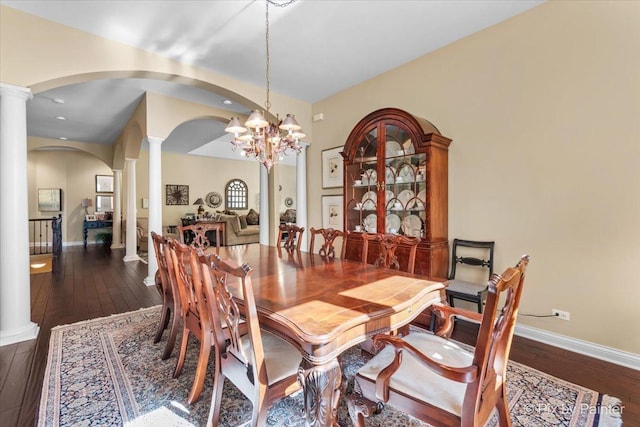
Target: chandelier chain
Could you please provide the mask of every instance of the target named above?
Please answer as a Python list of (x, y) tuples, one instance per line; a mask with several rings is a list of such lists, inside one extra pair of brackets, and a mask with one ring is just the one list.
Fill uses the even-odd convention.
[(270, 100), (270, 46), (269, 39), (270, 35), (269, 26), (269, 3), (273, 4), (271, 0), (266, 0), (266, 38), (265, 36), (266, 43), (266, 97), (265, 106), (267, 114), (267, 121), (268, 119), (271, 105)]

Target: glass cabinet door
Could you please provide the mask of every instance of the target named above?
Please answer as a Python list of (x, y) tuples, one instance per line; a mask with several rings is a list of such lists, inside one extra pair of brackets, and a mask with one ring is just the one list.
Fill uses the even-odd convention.
[(354, 162), (346, 166), (345, 189), (346, 193), (345, 202), (346, 225), (348, 230), (359, 232), (365, 231), (376, 232), (377, 226), (378, 186), (377, 154), (378, 150), (378, 127), (374, 126), (364, 133), (359, 142)]
[(409, 237), (424, 237), (424, 231), (427, 199), (426, 178), (426, 153), (416, 153), (414, 144), (406, 130), (394, 124), (386, 124), (384, 128), (385, 137), (384, 152), (384, 188), (381, 195), (382, 216), (378, 224), (382, 232), (405, 235)]

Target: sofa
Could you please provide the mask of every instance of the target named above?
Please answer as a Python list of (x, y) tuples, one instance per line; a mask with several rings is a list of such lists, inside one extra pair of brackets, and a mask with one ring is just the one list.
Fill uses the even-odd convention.
[[(136, 218), (136, 227), (137, 247), (139, 251), (149, 252), (148, 241), (149, 229), (148, 222), (148, 218)], [(179, 234), (169, 232), (170, 226), (163, 226), (163, 236), (167, 238), (171, 238), (178, 239)], [(123, 237), (126, 233), (126, 221), (123, 221)]]
[(226, 246), (253, 243), (259, 243), (259, 225), (252, 225), (246, 224), (245, 228), (246, 219), (241, 222), (241, 217), (236, 214), (217, 213), (215, 218), (225, 222), (225, 237), (224, 241)]

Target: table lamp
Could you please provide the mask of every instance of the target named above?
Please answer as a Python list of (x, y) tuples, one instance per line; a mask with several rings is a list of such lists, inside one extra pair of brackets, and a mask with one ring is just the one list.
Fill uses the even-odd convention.
[(197, 212), (199, 216), (204, 214), (204, 206), (203, 208), (204, 202), (202, 198), (198, 198), (193, 204), (194, 205), (199, 205)]
[(86, 198), (81, 200), (81, 205), (85, 210), (85, 215), (89, 214), (88, 213), (88, 209), (87, 208), (93, 206), (92, 199), (88, 198)]

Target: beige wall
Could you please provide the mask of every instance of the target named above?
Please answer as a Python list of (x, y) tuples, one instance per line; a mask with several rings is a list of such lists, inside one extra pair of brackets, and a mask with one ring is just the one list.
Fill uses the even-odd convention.
[[(452, 138), (449, 172), (449, 237), (495, 240), (498, 271), (516, 262), (521, 253), (531, 254), (531, 264), (520, 313), (550, 314), (552, 307), (571, 312), (571, 321), (519, 317), (519, 323), (640, 354), (640, 336), (634, 330), (640, 322), (640, 288), (637, 277), (640, 249), (640, 72), (640, 2), (549, 2), (507, 21), (448, 46), (404, 66), (313, 105), (313, 114), (324, 113), (325, 121), (314, 124), (314, 143), (309, 150), (310, 194), (321, 187), (320, 150), (343, 144), (352, 127), (366, 114), (381, 107), (399, 107), (433, 122), (445, 136)], [(309, 198), (309, 226), (321, 225), (319, 194)], [(340, 193), (326, 189), (323, 194)]]
[[(37, 207), (37, 188), (62, 188), (62, 238), (64, 244), (83, 242), (82, 234), (85, 211), (81, 206), (82, 199), (90, 197), (93, 201), (93, 207), (88, 208), (88, 213), (95, 213), (95, 175), (113, 175), (111, 168), (93, 154), (81, 151), (57, 150), (33, 150), (28, 153), (28, 166), (29, 218), (43, 218), (57, 216), (57, 212), (38, 212)], [(90, 231), (88, 238), (88, 243), (94, 243), (95, 231)], [(96, 147), (98, 152), (101, 147)]]

